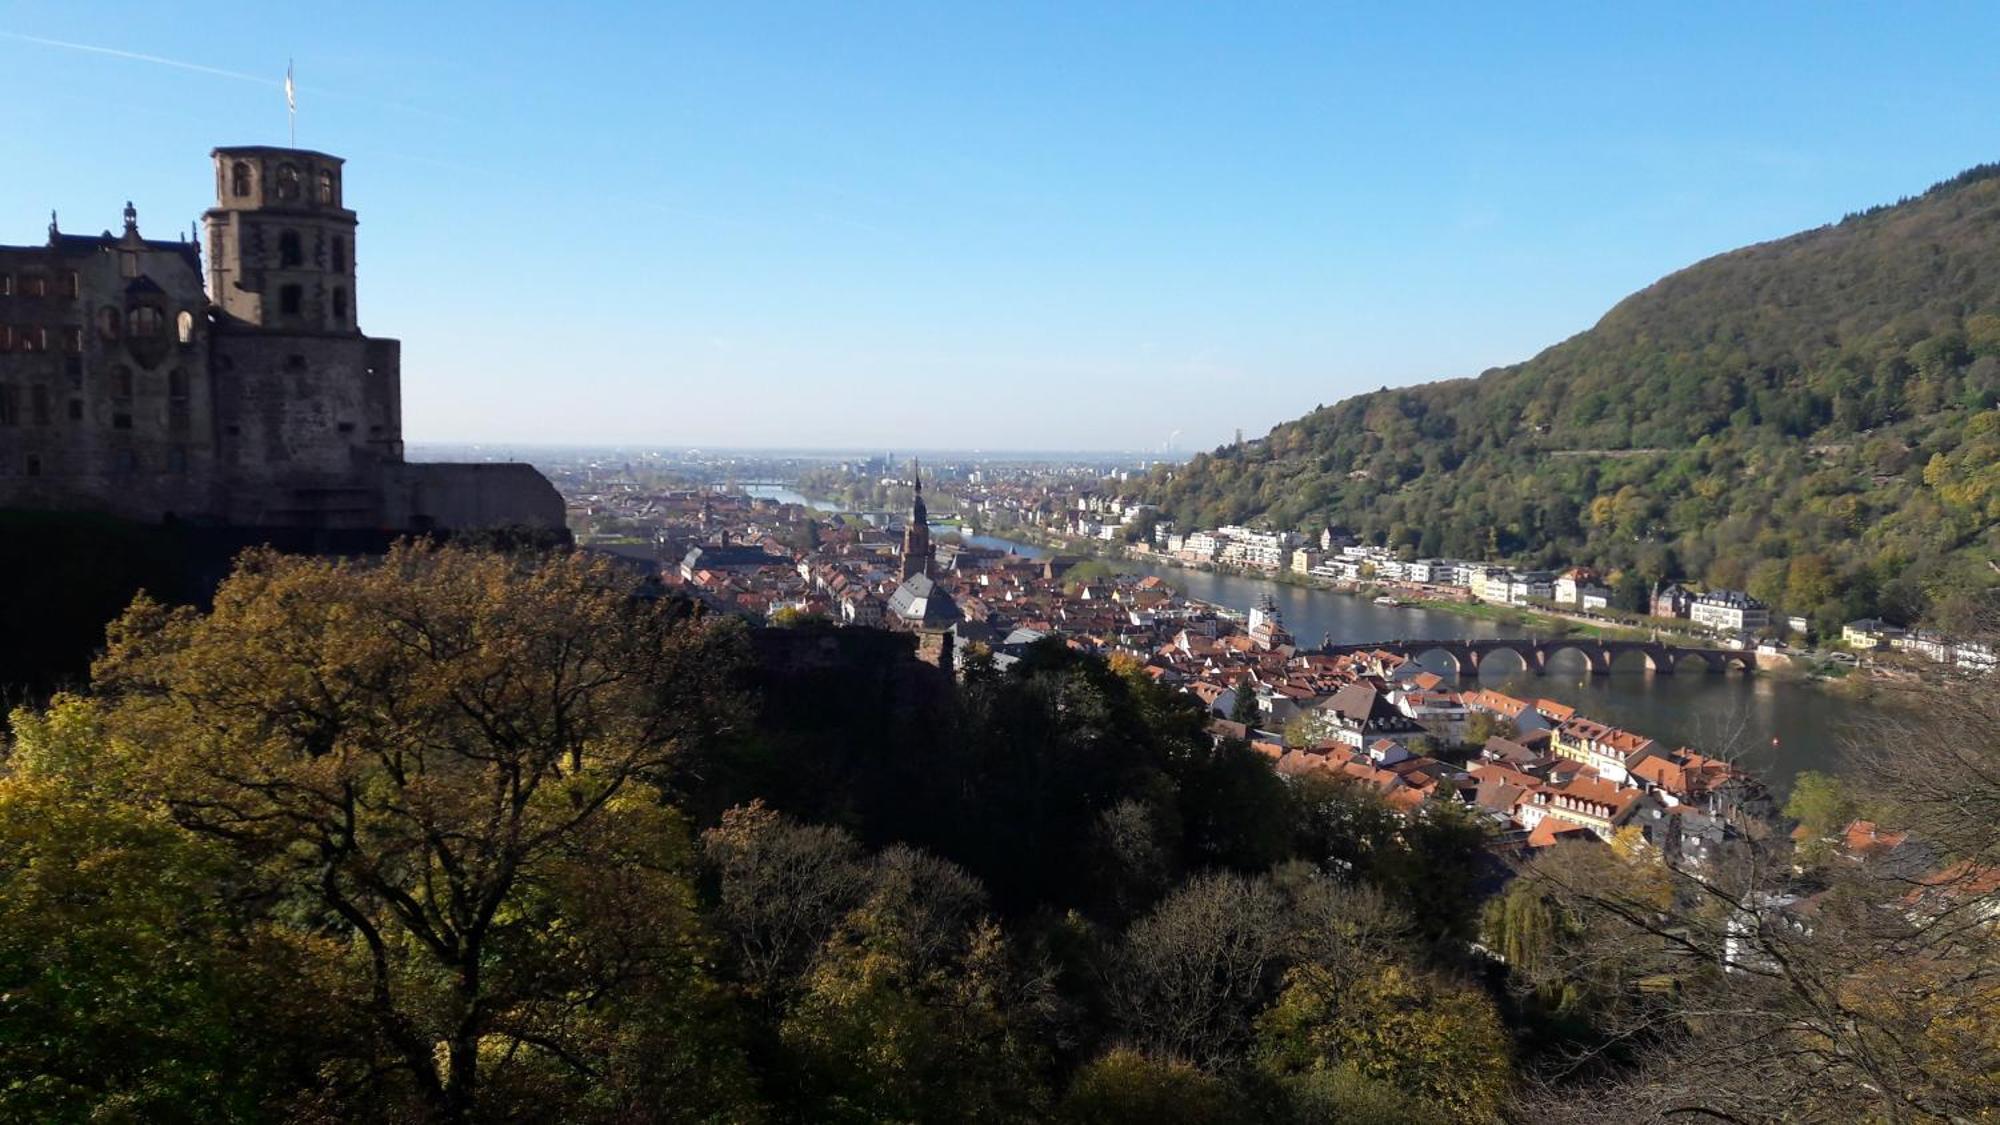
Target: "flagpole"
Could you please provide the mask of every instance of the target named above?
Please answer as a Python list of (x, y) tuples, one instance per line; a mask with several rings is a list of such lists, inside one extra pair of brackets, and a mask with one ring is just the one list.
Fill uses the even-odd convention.
[(293, 60), (288, 57), (288, 63), (284, 86), (288, 109), (289, 147), (296, 148), (296, 102), (293, 66)]

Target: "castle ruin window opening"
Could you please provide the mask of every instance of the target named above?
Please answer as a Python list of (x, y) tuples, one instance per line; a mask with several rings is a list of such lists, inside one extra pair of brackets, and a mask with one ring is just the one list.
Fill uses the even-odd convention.
[(127, 321), (127, 331), (133, 340), (143, 340), (157, 337), (164, 329), (165, 321), (161, 310), (149, 305), (139, 305), (129, 311)]
[(292, 284), (281, 287), (280, 292), (280, 310), (282, 315), (291, 316), (300, 315), (302, 304), (302, 289), (300, 285)]
[(295, 230), (287, 229), (280, 234), (280, 266), (285, 267), (296, 267), (302, 263), (302, 252), (300, 234)]
[(251, 167), (247, 161), (235, 161), (232, 167), (232, 191), (235, 196), (240, 198), (249, 196), (252, 192), (252, 176)]
[(179, 343), (183, 345), (189, 345), (193, 343), (194, 337), (194, 316), (190, 311), (182, 310), (177, 317), (177, 331)]
[(330, 170), (323, 169), (318, 172), (317, 183), (318, 187), (317, 199), (320, 204), (330, 205), (336, 203), (336, 192), (334, 176)]
[(332, 291), (332, 314), (335, 321), (344, 323), (348, 314), (348, 296), (345, 287), (335, 287)]
[(277, 179), (276, 196), (281, 201), (297, 201), (300, 196), (300, 177), (298, 169), (293, 165), (288, 163), (280, 165), (277, 171)]

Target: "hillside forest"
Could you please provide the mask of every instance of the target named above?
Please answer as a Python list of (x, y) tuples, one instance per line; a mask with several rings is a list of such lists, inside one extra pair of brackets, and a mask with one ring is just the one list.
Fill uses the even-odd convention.
[(1151, 476), (1144, 491), (1184, 528), (1251, 522), (1290, 530), (1332, 523), (1409, 553), (1550, 565), (1589, 564), (1620, 578), (1627, 603), (1659, 580), (1744, 589), (1778, 608), (1811, 617), (1823, 629), (1866, 615), (1962, 630), (1983, 591), (2000, 578), (2000, 171), (1987, 164), (1910, 198), (1799, 235), (1726, 253), (1674, 274), (1617, 304), (1596, 326), (1522, 363), (1478, 376), (1359, 395)]

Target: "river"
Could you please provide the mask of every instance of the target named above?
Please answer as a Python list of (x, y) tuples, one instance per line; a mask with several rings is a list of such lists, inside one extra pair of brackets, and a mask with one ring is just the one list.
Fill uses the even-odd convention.
[[(1564, 652), (1551, 657), (1546, 675), (1532, 675), (1510, 652), (1485, 659), (1477, 684), (1513, 695), (1556, 699), (1591, 717), (1669, 743), (1709, 752), (1730, 751), (1782, 794), (1800, 770), (1839, 771), (1843, 752), (1864, 720), (1881, 714), (1878, 708), (1835, 695), (1822, 687), (1777, 674), (1709, 673), (1687, 669), (1675, 675), (1654, 675), (1636, 655), (1623, 658), (1611, 675), (1591, 676), (1580, 653)], [(1379, 606), (1361, 596), (1252, 578), (1132, 561), (1133, 569), (1158, 575), (1192, 597), (1244, 611), (1266, 594), (1270, 595), (1301, 645), (1397, 639), (1526, 636), (1531, 630), (1440, 611)], [(1449, 658), (1433, 653), (1425, 664), (1448, 678), (1455, 673)]]
[[(1477, 684), (1518, 696), (1550, 698), (1577, 708), (1583, 714), (1674, 745), (1686, 745), (1705, 752), (1730, 752), (1783, 794), (1798, 771), (1840, 769), (1842, 753), (1864, 720), (1882, 714), (1879, 708), (1836, 695), (1818, 686), (1774, 674), (1683, 672), (1665, 677), (1649, 673), (1636, 655), (1625, 658), (1610, 676), (1590, 676), (1580, 654), (1566, 651), (1551, 658), (1547, 675), (1531, 675), (1511, 653), (1488, 656)], [(1388, 640), (1526, 636), (1530, 630), (1434, 610), (1383, 607), (1359, 596), (1247, 577), (1130, 560), (1124, 567), (1159, 576), (1192, 598), (1244, 611), (1269, 594), (1300, 645)], [(966, 536), (968, 543), (1040, 557), (1047, 551), (996, 536)], [(1433, 653), (1424, 663), (1447, 678), (1455, 674), (1449, 659)], [(787, 490), (761, 489), (756, 493), (795, 504), (805, 499)]]

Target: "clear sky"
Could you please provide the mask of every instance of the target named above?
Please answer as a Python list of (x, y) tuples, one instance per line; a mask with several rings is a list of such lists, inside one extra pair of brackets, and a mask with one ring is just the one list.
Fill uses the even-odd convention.
[(128, 196), (154, 238), (185, 229), (209, 202), (213, 145), (285, 142), (282, 72), (296, 58), (300, 144), (349, 158), (347, 202), (360, 213), (358, 309), (364, 330), (404, 340), (405, 435), (412, 441), (625, 442), (721, 446), (1099, 448), (1205, 447), (1365, 389), (1463, 375), (1523, 358), (1589, 325), (1624, 294), (1712, 253), (1830, 221), (2000, 156), (2000, 4), (1206, 5), (467, 3), (197, 5), (0, 0), (5, 140), (0, 146), (0, 242), (38, 241), (52, 207), (71, 231), (113, 228)]

